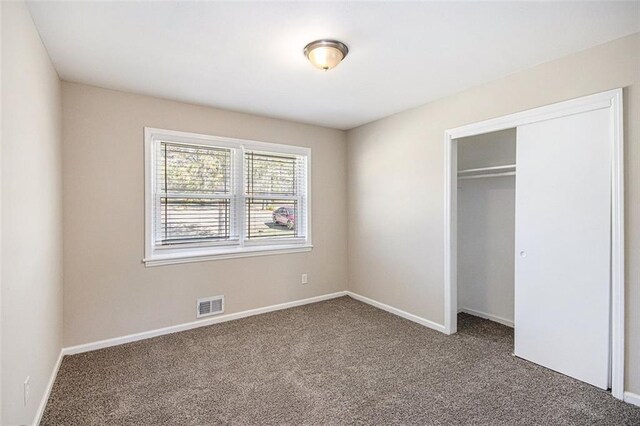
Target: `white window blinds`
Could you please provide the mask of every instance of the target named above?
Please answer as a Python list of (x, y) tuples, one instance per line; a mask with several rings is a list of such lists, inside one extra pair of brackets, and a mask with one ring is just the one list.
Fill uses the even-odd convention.
[(155, 243), (161, 245), (171, 245), (188, 243), (237, 240), (236, 225), (233, 212), (234, 189), (233, 184), (233, 150), (226, 148), (180, 144), (163, 141), (157, 144), (156, 181), (157, 189)]
[(252, 240), (270, 238), (303, 238), (305, 226), (304, 219), (306, 184), (306, 157), (271, 152), (245, 151), (245, 159), (246, 181), (245, 185), (246, 203), (246, 240)]

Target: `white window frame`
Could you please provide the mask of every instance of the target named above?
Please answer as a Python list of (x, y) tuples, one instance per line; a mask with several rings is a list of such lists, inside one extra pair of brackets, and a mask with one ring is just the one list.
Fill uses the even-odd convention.
[[(266, 255), (307, 252), (312, 250), (311, 229), (311, 148), (240, 139), (144, 127), (145, 141), (144, 153), (145, 163), (145, 253), (143, 261), (146, 266), (151, 266)], [(232, 214), (235, 214), (238, 240), (226, 242), (213, 242), (186, 244), (179, 247), (159, 246), (155, 243), (154, 229), (156, 221), (154, 205), (155, 199), (155, 144), (164, 141), (234, 149), (236, 169), (232, 178), (235, 189), (233, 197), (242, 199), (232, 203)], [(292, 238), (277, 238), (258, 241), (246, 240), (246, 196), (244, 187), (246, 175), (244, 163), (245, 151), (252, 150), (302, 156), (306, 159), (306, 178), (304, 196), (304, 208), (302, 214), (302, 237)], [(276, 198), (301, 200), (299, 196), (279, 196)], [(229, 198), (227, 195), (218, 198)]]

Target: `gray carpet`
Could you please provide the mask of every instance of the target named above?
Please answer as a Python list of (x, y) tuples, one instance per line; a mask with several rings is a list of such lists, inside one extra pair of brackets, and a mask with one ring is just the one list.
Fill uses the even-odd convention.
[(535, 425), (640, 425), (640, 408), (617, 401), (608, 393), (512, 356), (513, 332), (508, 327), (466, 315), (459, 315), (459, 333), (447, 336), (343, 296), (338, 299), (262, 315), (64, 358), (41, 425), (118, 425), (305, 424)]

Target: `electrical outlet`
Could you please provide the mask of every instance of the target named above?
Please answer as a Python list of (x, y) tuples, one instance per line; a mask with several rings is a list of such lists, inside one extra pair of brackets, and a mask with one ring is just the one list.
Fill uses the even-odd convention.
[(27, 406), (29, 398), (30, 390), (30, 376), (27, 376), (27, 377), (24, 382), (23, 387), (23, 402), (25, 407)]
[(308, 283), (308, 279), (307, 274), (302, 274), (301, 277), (301, 284), (306, 284)]

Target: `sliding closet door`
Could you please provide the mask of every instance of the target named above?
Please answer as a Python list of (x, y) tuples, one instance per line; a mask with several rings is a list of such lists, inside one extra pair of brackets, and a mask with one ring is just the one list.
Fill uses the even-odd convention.
[(517, 133), (516, 218), (515, 309), (515, 355), (604, 389), (609, 386), (610, 308), (611, 126), (609, 109), (601, 109), (518, 127)]

